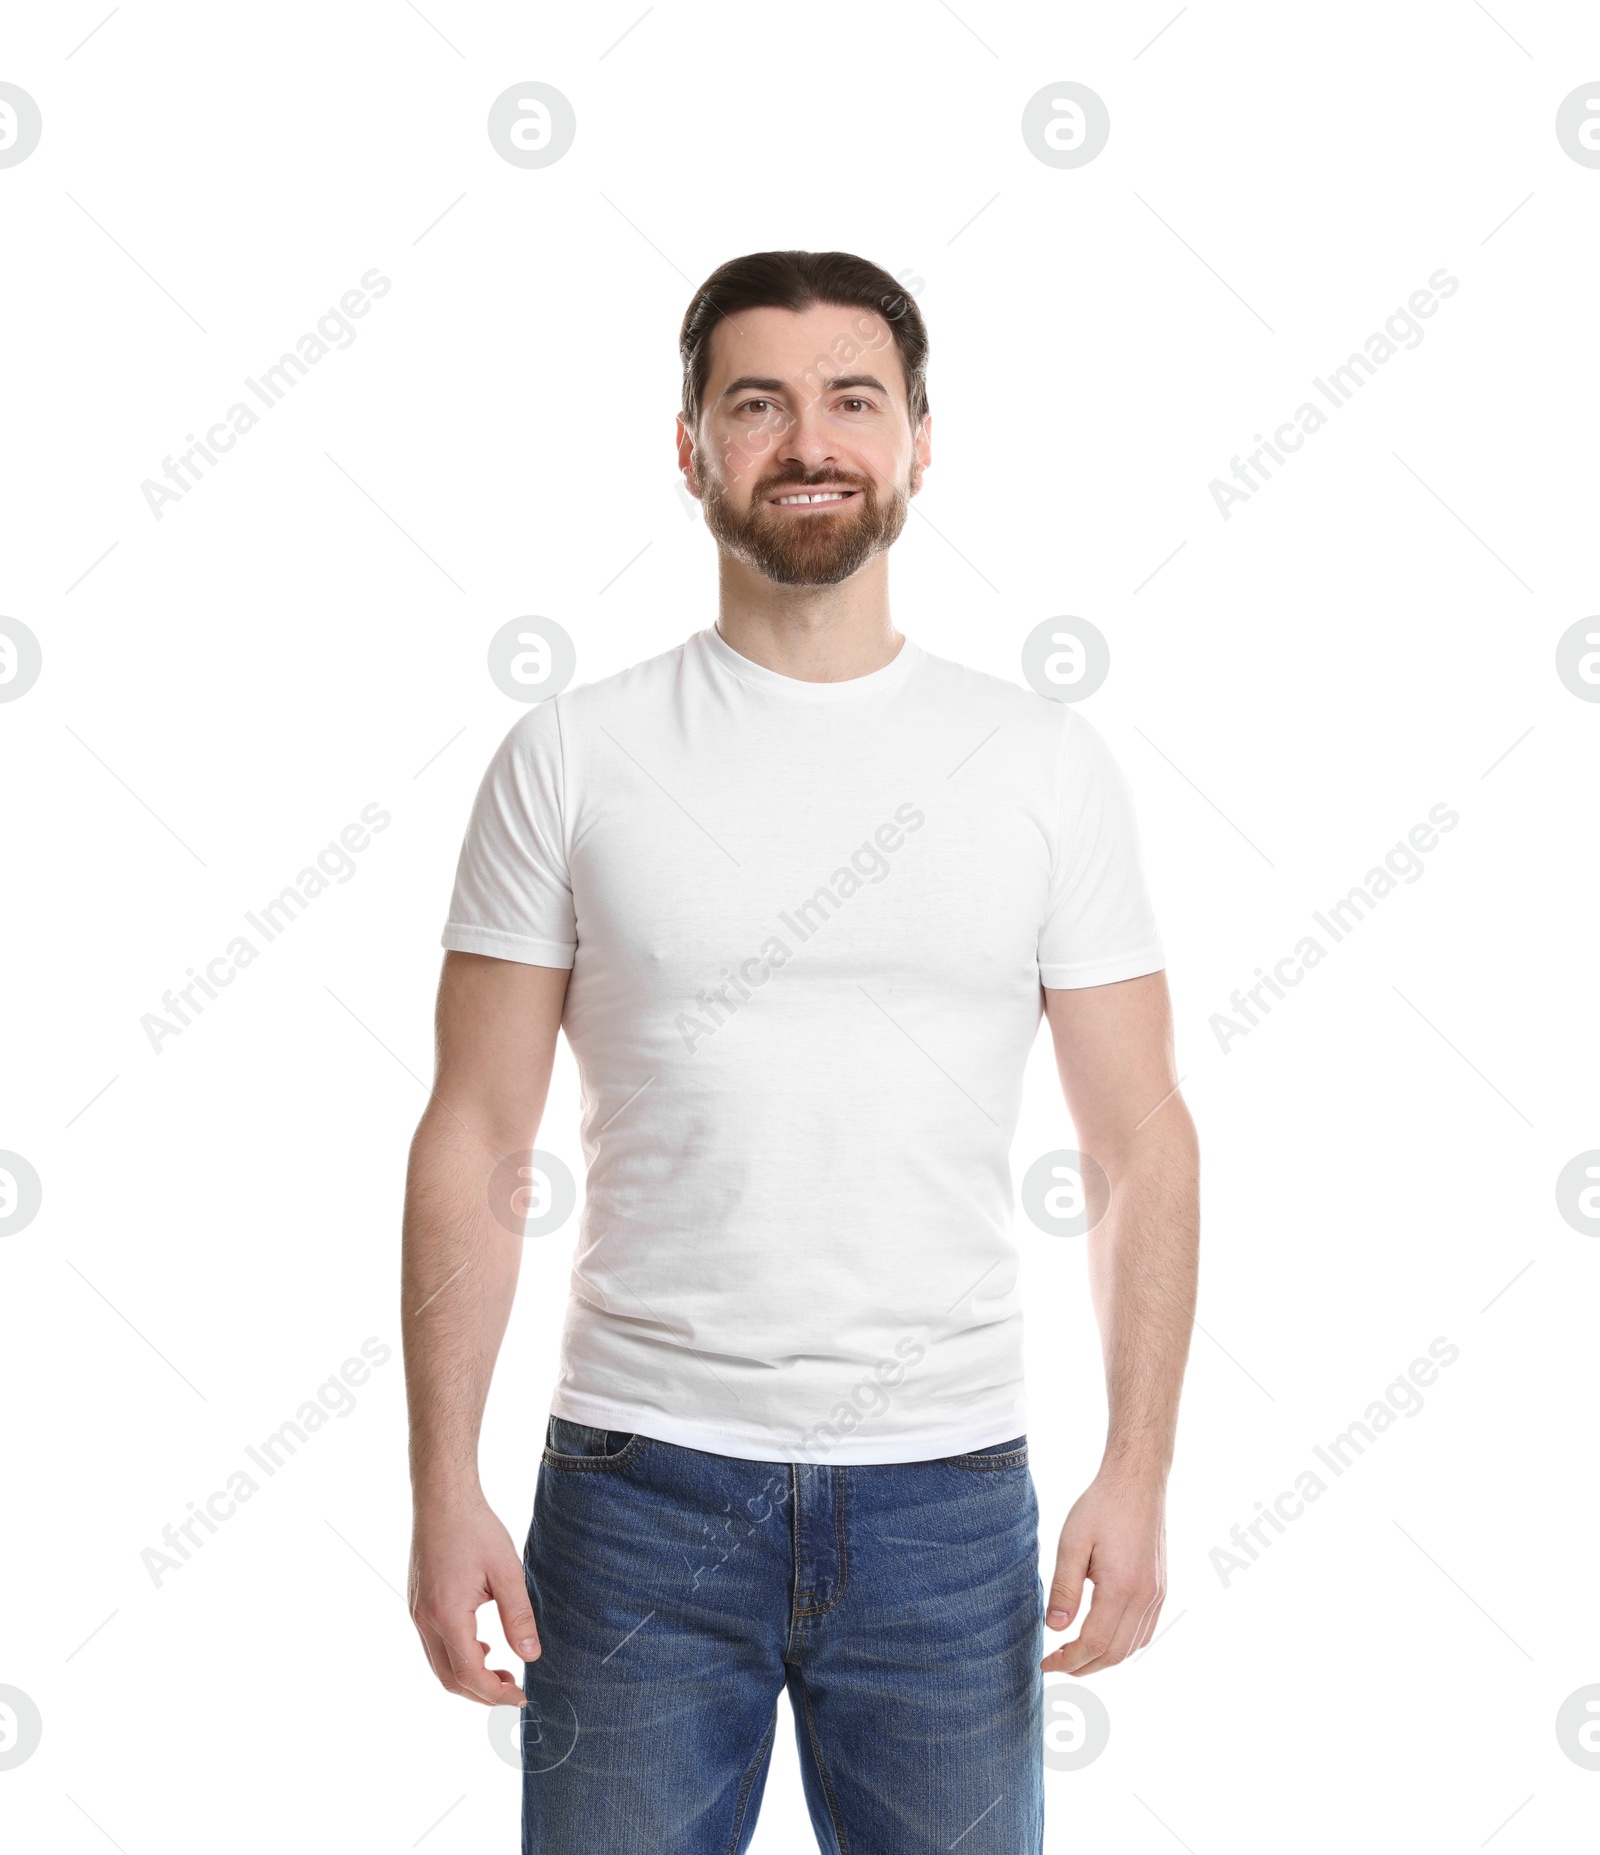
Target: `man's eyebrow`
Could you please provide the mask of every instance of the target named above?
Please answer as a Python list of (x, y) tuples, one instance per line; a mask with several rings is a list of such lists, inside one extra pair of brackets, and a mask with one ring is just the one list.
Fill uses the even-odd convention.
[[(745, 375), (733, 380), (719, 396), (724, 399), (745, 391), (780, 393), (788, 391), (788, 383), (776, 378)], [(888, 390), (880, 380), (868, 374), (853, 374), (831, 378), (822, 383), (824, 391), (831, 392), (846, 389), (865, 388), (874, 390), (887, 397)]]

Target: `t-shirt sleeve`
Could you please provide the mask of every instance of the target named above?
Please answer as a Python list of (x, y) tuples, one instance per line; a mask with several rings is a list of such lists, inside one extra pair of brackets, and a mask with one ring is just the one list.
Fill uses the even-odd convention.
[(1164, 969), (1165, 961), (1144, 879), (1140, 844), (1129, 786), (1100, 733), (1075, 710), (1065, 709), (1055, 806), (1056, 837), (1046, 913), (1037, 944), (1041, 983), (1048, 988), (1081, 988), (1120, 981)]
[(444, 948), (556, 968), (572, 968), (578, 940), (566, 852), (564, 764), (558, 699), (552, 697), (521, 716), (504, 737), (481, 782), (460, 854), (448, 919), (441, 938)]

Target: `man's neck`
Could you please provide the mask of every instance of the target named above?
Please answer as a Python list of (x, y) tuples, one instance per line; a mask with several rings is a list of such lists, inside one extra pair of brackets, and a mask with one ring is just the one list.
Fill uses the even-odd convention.
[(780, 586), (724, 553), (720, 561), (718, 633), (733, 650), (765, 668), (797, 680), (823, 682), (852, 680), (882, 668), (896, 657), (905, 641), (890, 622), (886, 555), (879, 553), (846, 581), (834, 586)]

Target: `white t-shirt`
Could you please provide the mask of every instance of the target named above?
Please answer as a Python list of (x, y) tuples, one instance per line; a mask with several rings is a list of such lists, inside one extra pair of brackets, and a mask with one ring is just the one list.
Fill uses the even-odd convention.
[(799, 681), (756, 665), (708, 628), (661, 656), (533, 706), (508, 732), (481, 785), (460, 859), (444, 947), (571, 971), (562, 1023), (579, 1066), (587, 1179), (553, 1412), (566, 1419), (745, 1459), (869, 1463), (921, 1460), (985, 1446), (1024, 1432), (1021, 1313), (1009, 1156), (1026, 1059), (1042, 1015), (1041, 987), (1099, 986), (1162, 968), (1128, 790), (1099, 733), (1072, 707), (929, 654), (908, 638), (886, 667), (843, 683)]

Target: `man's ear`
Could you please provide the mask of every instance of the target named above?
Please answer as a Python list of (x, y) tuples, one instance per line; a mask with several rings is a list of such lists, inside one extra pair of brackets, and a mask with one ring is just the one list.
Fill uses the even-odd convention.
[(924, 414), (918, 425), (914, 441), (914, 457), (911, 492), (915, 494), (920, 489), (923, 472), (931, 465), (931, 414)]
[(683, 475), (685, 486), (690, 494), (699, 498), (702, 492), (694, 468), (694, 439), (681, 413), (676, 418), (676, 439), (678, 466)]

